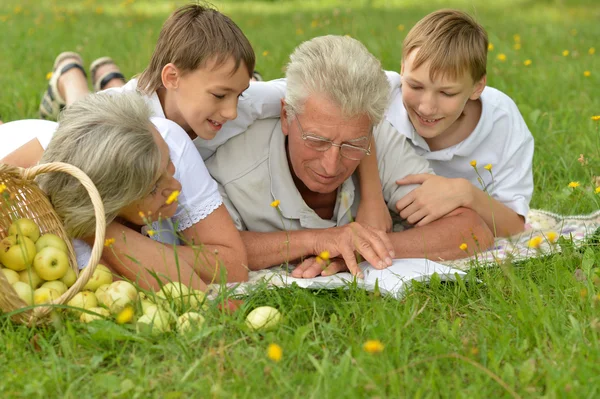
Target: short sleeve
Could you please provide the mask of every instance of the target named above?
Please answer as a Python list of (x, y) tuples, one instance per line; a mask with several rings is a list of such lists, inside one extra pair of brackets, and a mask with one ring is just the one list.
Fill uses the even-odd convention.
[(177, 124), (164, 118), (151, 118), (152, 122), (157, 128), (169, 147), (171, 159), (176, 169), (174, 177), (182, 184), (182, 190), (178, 199), (179, 205), (173, 218), (174, 225), (178, 231), (187, 229), (206, 217), (219, 207), (223, 202), (216, 183), (209, 173), (203, 161), (187, 133)]
[(238, 211), (235, 207), (232, 202), (227, 195), (225, 188), (220, 184), (218, 182), (218, 188), (221, 195), (223, 199), (223, 203), (224, 203), (230, 216), (233, 221), (235, 226), (238, 231), (243, 231), (248, 230), (244, 223)]

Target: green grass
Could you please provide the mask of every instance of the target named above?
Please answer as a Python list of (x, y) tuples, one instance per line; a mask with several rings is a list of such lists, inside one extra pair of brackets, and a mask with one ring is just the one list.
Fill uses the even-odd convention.
[[(540, 397), (600, 397), (600, 288), (592, 268), (600, 266), (597, 241), (578, 251), (565, 246), (563, 254), (493, 269), (471, 271), (463, 283), (416, 285), (402, 301), (384, 298), (356, 289), (316, 292), (296, 288), (271, 290), (261, 288), (248, 297), (243, 309), (232, 316), (221, 314), (214, 306), (206, 313), (208, 330), (188, 336), (171, 334), (155, 338), (136, 335), (131, 326), (109, 323), (82, 325), (68, 318), (47, 329), (29, 329), (0, 318), (0, 397), (128, 397), (151, 398), (208, 397)], [(598, 210), (600, 197), (589, 192), (591, 177), (600, 174), (600, 123), (591, 121), (591, 115), (600, 115), (600, 7), (596, 1), (506, 0), (498, 2), (389, 0), (337, 2), (325, 1), (239, 2), (218, 3), (219, 8), (233, 17), (251, 39), (257, 54), (257, 67), (267, 79), (280, 77), (290, 51), (303, 40), (326, 33), (349, 34), (363, 41), (388, 69), (399, 69), (401, 41), (414, 22), (436, 8), (451, 6), (471, 12), (485, 25), (494, 48), (489, 57), (488, 83), (514, 98), (536, 140), (534, 207), (569, 214)], [(62, 1), (4, 0), (0, 5), (0, 114), (3, 121), (36, 117), (39, 100), (55, 56), (65, 50), (78, 50), (87, 62), (104, 55), (112, 55), (129, 77), (143, 69), (150, 56), (161, 25), (175, 3), (162, 1), (136, 1), (126, 6), (117, 1)], [(279, 308), (286, 317), (281, 328), (263, 335), (246, 330), (243, 317), (249, 310), (264, 303)], [(380, 339), (386, 350), (377, 356), (361, 350), (366, 339)], [(268, 343), (278, 343), (283, 349), (283, 360), (277, 364), (265, 357)], [(565, 187), (572, 180), (583, 184), (574, 194)], [(583, 168), (576, 160), (582, 152), (590, 162)], [(521, 50), (514, 50), (514, 34), (520, 34)], [(496, 59), (499, 52), (507, 55), (504, 63)], [(587, 53), (591, 47), (598, 49), (594, 56)]]

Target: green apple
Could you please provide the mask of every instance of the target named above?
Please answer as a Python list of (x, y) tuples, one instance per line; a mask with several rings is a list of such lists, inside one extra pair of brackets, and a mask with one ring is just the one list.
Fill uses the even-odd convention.
[(31, 267), (19, 272), (19, 277), (20, 281), (21, 281), (28, 284), (34, 289), (38, 288), (44, 281), (44, 280), (39, 277), (39, 276), (32, 267)]
[(128, 305), (133, 305), (137, 299), (138, 294), (136, 288), (129, 282), (121, 280), (111, 283), (104, 293), (102, 304), (108, 307), (112, 314), (118, 314)]
[(40, 277), (45, 280), (50, 281), (59, 279), (65, 276), (70, 266), (67, 254), (56, 248), (52, 247), (44, 247), (35, 257), (33, 263), (34, 268)]
[(143, 314), (137, 321), (136, 326), (138, 333), (143, 333), (155, 335), (170, 331), (171, 329), (169, 322), (159, 314), (157, 314), (153, 317), (147, 314)]
[(162, 286), (160, 290), (156, 292), (156, 297), (163, 299), (177, 299), (185, 296), (185, 297), (189, 296), (190, 291), (188, 287), (183, 284), (179, 282), (170, 282)]
[(200, 313), (194, 312), (187, 312), (180, 316), (177, 320), (177, 331), (183, 334), (191, 331), (200, 329), (204, 323), (205, 319)]
[(107, 309), (99, 307), (92, 307), (87, 309), (91, 312), (98, 313), (96, 314), (92, 314), (85, 312), (81, 312), (80, 319), (81, 322), (89, 323), (95, 320), (102, 320), (107, 318), (110, 317), (110, 313)]
[(28, 306), (32, 306), (34, 302), (34, 294), (33, 290), (30, 285), (20, 281), (15, 282), (11, 285), (17, 294)]
[[(98, 302), (96, 297), (94, 293), (90, 291), (81, 291), (72, 298), (66, 305), (76, 308), (88, 309), (98, 307)], [(70, 309), (74, 312), (80, 312), (76, 309)]]
[(152, 305), (147, 307), (144, 311), (144, 315), (148, 315), (152, 319), (156, 319), (154, 318), (159, 317), (169, 324), (173, 321), (170, 313), (157, 305)]
[(76, 281), (77, 280), (77, 276), (74, 270), (70, 267), (69, 267), (65, 275), (60, 279), (67, 287), (71, 287)]
[(40, 287), (34, 291), (33, 296), (34, 304), (40, 304), (49, 303), (54, 300), (59, 298), (60, 294), (55, 290), (51, 288), (45, 287)]
[(140, 305), (142, 310), (142, 313), (145, 314), (147, 309), (151, 306), (155, 306), (157, 305), (153, 303), (148, 300), (144, 300), (146, 299), (140, 301)]
[(35, 243), (30, 238), (20, 235), (18, 236), (9, 236), (0, 241), (0, 261), (8, 268), (16, 271), (20, 271), (24, 270), (31, 265), (36, 255)]
[(102, 264), (98, 264), (93, 274), (90, 278), (86, 284), (83, 289), (85, 290), (96, 291), (99, 287), (103, 285), (110, 284), (113, 282), (113, 277), (112, 273), (109, 268)]
[(1, 269), (1, 272), (4, 273), (5, 277), (7, 280), (11, 285), (18, 281), (19, 281), (19, 275), (16, 271), (9, 269)]
[(60, 295), (64, 294), (67, 291), (68, 287), (62, 281), (56, 280), (54, 281), (49, 281), (42, 284), (42, 287), (46, 287), (54, 289), (60, 293)]
[(40, 231), (38, 226), (35, 222), (30, 219), (23, 218), (14, 221), (11, 225), (8, 230), (8, 235), (11, 236), (23, 235), (31, 239), (35, 243), (40, 237)]
[(270, 330), (274, 328), (278, 325), (282, 318), (281, 313), (276, 309), (272, 307), (268, 306), (264, 306), (253, 309), (246, 318), (246, 325), (253, 330), (266, 331)]
[(111, 284), (106, 284), (102, 285), (95, 290), (95, 294), (100, 304), (104, 304), (105, 302), (104, 296), (105, 296), (106, 291), (110, 285)]
[(67, 245), (63, 239), (56, 235), (51, 233), (47, 233), (43, 235), (35, 242), (36, 248), (38, 252), (42, 249), (46, 247), (53, 247), (58, 249), (68, 254), (68, 249)]

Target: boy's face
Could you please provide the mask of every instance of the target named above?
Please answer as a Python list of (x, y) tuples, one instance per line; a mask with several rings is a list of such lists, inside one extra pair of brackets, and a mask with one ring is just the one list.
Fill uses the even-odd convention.
[(457, 79), (449, 79), (440, 74), (433, 82), (430, 78), (430, 67), (428, 62), (421, 65), (416, 69), (412, 69), (412, 64), (419, 49), (417, 48), (402, 62), (402, 98), (410, 120), (418, 134), (428, 142), (434, 139), (453, 142), (451, 137), (444, 137), (460, 131), (457, 126), (461, 122), (460, 118), (468, 101), (478, 99), (485, 86), (486, 78), (484, 77), (478, 82), (473, 82), (471, 76), (467, 73)]
[(224, 123), (237, 117), (238, 98), (249, 87), (249, 73), (243, 62), (235, 72), (233, 72), (235, 65), (233, 58), (229, 58), (224, 64), (217, 66), (215, 60), (208, 61), (204, 67), (183, 74), (173, 64), (168, 64), (163, 70), (163, 82), (169, 93), (167, 97), (172, 104), (162, 104), (166, 111), (171, 114), (166, 116), (181, 125), (188, 133), (192, 132), (202, 139), (209, 140), (213, 139), (220, 130)]

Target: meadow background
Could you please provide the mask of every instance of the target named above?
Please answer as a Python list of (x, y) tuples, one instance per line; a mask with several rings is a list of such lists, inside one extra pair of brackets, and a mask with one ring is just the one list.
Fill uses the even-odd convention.
[[(314, 292), (293, 288), (285, 290), (258, 289), (235, 315), (224, 315), (213, 307), (206, 313), (208, 328), (191, 336), (166, 335), (155, 339), (135, 334), (134, 327), (107, 322), (88, 326), (66, 320), (46, 329), (27, 329), (0, 318), (0, 397), (134, 397), (145, 398), (222, 397), (588, 397), (600, 397), (600, 278), (595, 277), (600, 261), (597, 238), (580, 250), (562, 241), (563, 253), (518, 264), (507, 263), (495, 269), (473, 270), (465, 280), (455, 284), (415, 285), (403, 300), (394, 300), (357, 290)], [(252, 42), (257, 55), (257, 68), (267, 80), (281, 76), (289, 54), (300, 42), (322, 34), (347, 34), (362, 41), (382, 62), (386, 69), (399, 70), (402, 39), (414, 23), (434, 9), (453, 6), (473, 14), (487, 29), (491, 45), (488, 63), (488, 84), (510, 95), (519, 107), (535, 139), (533, 207), (566, 214), (588, 213), (600, 208), (600, 195), (593, 193), (592, 177), (600, 175), (600, 122), (591, 119), (600, 112), (600, 4), (595, 0), (509, 0), (487, 1), (442, 0), (288, 1), (221, 1), (214, 4), (237, 22)], [(183, 1), (1, 0), (0, 7), (0, 119), (6, 121), (37, 117), (39, 101), (56, 54), (70, 49), (81, 53), (86, 63), (105, 55), (113, 57), (128, 77), (141, 72), (148, 61), (164, 19)], [(261, 334), (246, 331), (243, 318), (250, 309), (265, 304), (280, 308), (286, 321), (277, 331)], [(280, 362), (267, 358), (267, 346), (275, 342), (284, 350)], [(381, 354), (363, 351), (365, 340), (379, 340), (385, 348)], [(576, 189), (567, 188), (574, 181), (582, 184)], [(588, 163), (577, 162), (581, 153)]]

